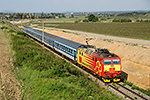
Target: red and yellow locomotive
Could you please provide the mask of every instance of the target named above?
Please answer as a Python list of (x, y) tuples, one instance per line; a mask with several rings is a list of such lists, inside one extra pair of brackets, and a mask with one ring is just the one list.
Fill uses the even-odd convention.
[(78, 48), (77, 51), (77, 62), (81, 65), (87, 68), (93, 72), (101, 77), (104, 82), (112, 82), (110, 81), (116, 82), (120, 81), (120, 76), (122, 67), (121, 65), (121, 61), (120, 57), (117, 56), (117, 55), (110, 53), (107, 49), (103, 49), (97, 48), (96, 50), (96, 47), (91, 45), (86, 45), (88, 46), (83, 46)]

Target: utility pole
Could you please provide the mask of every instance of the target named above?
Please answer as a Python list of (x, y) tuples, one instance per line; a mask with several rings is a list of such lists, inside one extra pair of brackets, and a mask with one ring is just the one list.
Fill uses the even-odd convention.
[(43, 28), (42, 37), (43, 49), (44, 47), (44, 20), (42, 20), (42, 26)]

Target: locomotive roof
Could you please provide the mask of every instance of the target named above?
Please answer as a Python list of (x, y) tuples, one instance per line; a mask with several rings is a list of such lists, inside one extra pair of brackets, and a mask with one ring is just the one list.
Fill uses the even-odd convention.
[(81, 50), (85, 53), (92, 56), (99, 58), (113, 57), (119, 57), (115, 54), (111, 53), (106, 49), (103, 49), (99, 48), (95, 49), (97, 48), (93, 46), (88, 47), (90, 46), (83, 46), (79, 48)]

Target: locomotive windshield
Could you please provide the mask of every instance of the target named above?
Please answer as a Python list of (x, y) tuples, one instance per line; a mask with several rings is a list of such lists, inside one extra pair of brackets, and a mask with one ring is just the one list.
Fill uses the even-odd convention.
[(113, 64), (120, 64), (120, 60), (118, 59), (113, 59)]
[(108, 60), (104, 60), (104, 64), (106, 65), (111, 64), (111, 59), (106, 59)]
[[(107, 60), (104, 60), (104, 64), (106, 65), (115, 64), (120, 64), (120, 59), (111, 59), (113, 60), (109, 59), (105, 59)], [(112, 62), (111, 63), (111, 61), (112, 61)]]

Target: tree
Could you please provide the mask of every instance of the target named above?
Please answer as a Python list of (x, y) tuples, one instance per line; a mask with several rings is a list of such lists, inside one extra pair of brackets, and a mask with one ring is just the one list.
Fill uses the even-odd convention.
[(52, 13), (51, 13), (53, 17), (54, 15), (53, 11)]
[(74, 18), (74, 16), (75, 15), (71, 14), (71, 18)]
[(24, 20), (25, 19), (27, 19), (27, 14), (25, 12), (23, 15)]
[(64, 17), (65, 19), (66, 15), (65, 17), (64, 13), (62, 13), (62, 17)]
[(41, 17), (45, 16), (44, 15), (43, 11), (41, 14)]
[(47, 14), (45, 13), (44, 17), (47, 18)]
[(95, 17), (95, 21), (98, 21), (98, 17)]
[(91, 21), (94, 19), (95, 19), (95, 15), (94, 14), (90, 14), (92, 15), (89, 15), (88, 20)]

